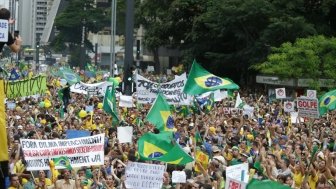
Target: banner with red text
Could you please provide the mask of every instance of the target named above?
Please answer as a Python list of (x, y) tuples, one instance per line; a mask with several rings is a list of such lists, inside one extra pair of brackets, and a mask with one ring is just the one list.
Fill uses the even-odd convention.
[[(66, 156), (69, 158), (71, 166), (75, 168), (79, 167), (95, 165), (104, 165), (104, 134), (94, 135), (94, 136), (78, 138), (63, 140), (43, 140), (21, 139), (20, 141), (23, 152), (24, 157), (27, 163), (27, 171), (42, 170), (49, 170), (49, 159), (56, 158), (62, 156)], [(57, 167), (57, 165), (55, 169), (64, 167)]]
[(315, 98), (299, 97), (297, 100), (298, 115), (301, 117), (314, 118), (319, 118), (318, 101), (319, 100)]

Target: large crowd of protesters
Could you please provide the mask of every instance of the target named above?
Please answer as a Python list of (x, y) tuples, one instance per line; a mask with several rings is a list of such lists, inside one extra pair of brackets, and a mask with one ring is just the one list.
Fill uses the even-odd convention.
[[(167, 189), (173, 188), (192, 189), (200, 188), (207, 189), (221, 189), (225, 187), (226, 176), (225, 172), (227, 167), (248, 162), (250, 179), (269, 179), (297, 189), (336, 189), (336, 147), (335, 143), (336, 135), (336, 114), (332, 111), (318, 119), (304, 119), (298, 118), (293, 124), (289, 113), (285, 112), (281, 101), (276, 101), (269, 102), (266, 92), (262, 90), (240, 89), (221, 101), (216, 102), (210, 113), (190, 111), (188, 115), (183, 115), (177, 111), (173, 111), (175, 140), (189, 154), (196, 159), (194, 149), (198, 148), (209, 154), (210, 158), (207, 167), (203, 167), (203, 162), (195, 161), (186, 165), (168, 165), (164, 176), (162, 188)], [(90, 189), (101, 188), (109, 189), (125, 188), (125, 169), (129, 161), (142, 162), (139, 158), (137, 150), (137, 140), (146, 132), (157, 132), (154, 126), (147, 122), (145, 118), (151, 106), (150, 104), (137, 104), (132, 108), (119, 108), (118, 112), (121, 122), (120, 126), (128, 125), (133, 127), (133, 143), (119, 144), (116, 127), (112, 127), (112, 119), (110, 115), (105, 113), (99, 105), (103, 101), (103, 97), (90, 97), (72, 92), (70, 101), (64, 116), (60, 116), (60, 110), (62, 106), (57, 94), (58, 90), (62, 88), (58, 78), (50, 77), (48, 83), (48, 89), (46, 93), (37, 97), (31, 97), (16, 100), (16, 108), (6, 109), (7, 117), (7, 128), (10, 176), (9, 181), (9, 189), (20, 188)], [(67, 129), (78, 130), (90, 130), (92, 135), (105, 133), (104, 155), (105, 153), (104, 165), (78, 168), (72, 170), (40, 171), (26, 171), (26, 163), (20, 145), (20, 139), (34, 139), (51, 140), (64, 139)], [(234, 107), (236, 96), (238, 92), (245, 103), (254, 108), (253, 114), (246, 116), (241, 111), (226, 113), (223, 108)], [(187, 176), (187, 182), (182, 184), (171, 183), (171, 177), (174, 170), (184, 171)], [(78, 113), (90, 104), (94, 106), (93, 119), (90, 115), (79, 118)], [(47, 108), (40, 106), (40, 101), (50, 100), (51, 106)], [(203, 142), (198, 146), (196, 142), (196, 132), (199, 132)], [(154, 80), (163, 76), (144, 76)], [(203, 168), (199, 171), (194, 170), (196, 165)], [(173, 77), (166, 76), (165, 82)], [(136, 121), (141, 120), (141, 125)], [(316, 149), (317, 153), (311, 153)]]

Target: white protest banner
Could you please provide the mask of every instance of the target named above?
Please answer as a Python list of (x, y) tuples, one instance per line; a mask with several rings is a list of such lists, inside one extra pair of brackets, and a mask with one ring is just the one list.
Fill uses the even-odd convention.
[(143, 163), (132, 162), (128, 162), (125, 172), (126, 178), (125, 182), (126, 188), (133, 189), (161, 189), (163, 182), (163, 175), (165, 170), (165, 166), (164, 165), (160, 165)]
[(276, 98), (277, 99), (281, 99), (286, 98), (286, 95), (285, 88), (277, 88), (276, 90), (275, 88)]
[(132, 96), (120, 95), (119, 106), (122, 107), (130, 107), (128, 108), (134, 107), (133, 101), (133, 97)]
[(0, 42), (8, 42), (8, 33), (9, 31), (8, 20), (2, 19), (0, 19)]
[(153, 103), (156, 98), (157, 94), (159, 91), (165, 96), (168, 103), (172, 105), (190, 105), (191, 100), (191, 96), (184, 93), (182, 92), (187, 80), (185, 72), (184, 74), (180, 75), (181, 76), (176, 76), (174, 80), (164, 83), (157, 83), (149, 80), (140, 75), (137, 75), (136, 83), (137, 97), (138, 103), (144, 104)]
[(125, 126), (127, 127), (117, 127), (117, 134), (119, 142), (120, 143), (132, 143), (133, 129), (133, 127), (129, 126)]
[(294, 102), (289, 101), (285, 101), (287, 102), (284, 102), (284, 111), (287, 112), (294, 112), (294, 106), (295, 106)]
[(225, 189), (246, 189), (246, 186), (247, 184), (243, 182), (230, 178), (227, 178), (226, 182), (225, 183)]
[(112, 86), (112, 83), (110, 82), (105, 81), (105, 82), (96, 83), (92, 84), (82, 83), (84, 82), (77, 83), (71, 86), (70, 88), (71, 92), (83, 94), (93, 96), (104, 96), (105, 94), (106, 89), (108, 86)]
[(49, 159), (56, 158), (61, 156), (65, 156), (69, 158), (71, 166), (75, 168), (79, 167), (97, 165), (104, 165), (104, 134), (100, 134), (88, 137), (77, 138), (65, 140), (43, 140), (21, 139), (20, 141), (23, 152), (24, 157), (27, 163), (26, 167), (28, 171), (43, 170), (49, 170)]
[(298, 115), (301, 117), (318, 118), (319, 118), (318, 101), (319, 100), (315, 98), (315, 99), (304, 97), (299, 97), (297, 100)]
[(245, 183), (248, 183), (249, 178), (248, 171), (248, 163), (242, 163), (244, 164), (240, 164), (227, 167), (226, 172), (226, 178), (231, 178), (236, 180), (241, 181)]
[(186, 173), (183, 171), (173, 171), (172, 174), (172, 183), (186, 183)]
[(314, 99), (318, 97), (317, 96), (316, 94), (317, 94), (316, 90), (307, 90), (307, 97), (310, 98)]

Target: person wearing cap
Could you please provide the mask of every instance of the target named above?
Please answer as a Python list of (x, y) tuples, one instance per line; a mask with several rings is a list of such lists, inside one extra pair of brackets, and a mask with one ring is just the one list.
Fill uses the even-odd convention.
[(221, 155), (220, 151), (221, 153), (221, 151), (218, 146), (212, 146), (213, 158), (214, 159), (218, 160), (222, 165), (226, 165), (226, 163), (225, 158)]
[(233, 157), (231, 161), (230, 160), (230, 165), (236, 165), (242, 163), (240, 159), (240, 157), (239, 148), (237, 146), (233, 146), (232, 149), (232, 157)]

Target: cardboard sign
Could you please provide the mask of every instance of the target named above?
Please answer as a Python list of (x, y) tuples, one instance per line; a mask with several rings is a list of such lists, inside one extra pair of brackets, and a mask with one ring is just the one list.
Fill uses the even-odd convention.
[(246, 189), (246, 183), (239, 181), (236, 180), (231, 178), (227, 178), (225, 185), (225, 189)]
[(287, 112), (294, 112), (294, 106), (295, 106), (294, 102), (290, 102), (286, 101), (288, 102), (284, 102), (284, 111)]
[(183, 171), (173, 171), (172, 174), (172, 183), (186, 183), (186, 173)]
[[(199, 150), (197, 151), (196, 152), (196, 161), (201, 162), (203, 168), (206, 169), (208, 168), (209, 160), (209, 156), (203, 152)], [(201, 170), (198, 166), (197, 164), (195, 167), (195, 171), (197, 172), (201, 172)]]
[(314, 99), (318, 97), (317, 96), (316, 94), (317, 94), (316, 90), (307, 90), (307, 97), (310, 98)]
[(163, 182), (163, 175), (165, 170), (165, 166), (164, 165), (160, 165), (143, 163), (132, 162), (128, 162), (125, 173), (126, 180), (125, 181), (126, 188), (135, 189), (161, 189)]
[(227, 167), (226, 172), (226, 178), (231, 178), (241, 182), (248, 183), (249, 178), (248, 171), (248, 163), (242, 163), (244, 164), (240, 164)]
[(134, 107), (133, 102), (133, 97), (131, 96), (121, 95), (120, 97), (119, 106), (122, 107), (130, 107), (128, 108)]
[(8, 42), (8, 35), (9, 29), (8, 20), (0, 19), (0, 42)]
[(276, 95), (276, 99), (281, 99), (286, 98), (286, 93), (285, 88), (277, 88), (276, 90), (275, 88)]
[(120, 143), (132, 143), (133, 129), (133, 127), (129, 126), (125, 127), (117, 127), (117, 134), (119, 142)]
[(318, 118), (319, 118), (318, 101), (319, 100), (315, 98), (315, 99), (304, 97), (299, 97), (297, 100), (298, 115), (301, 117)]

